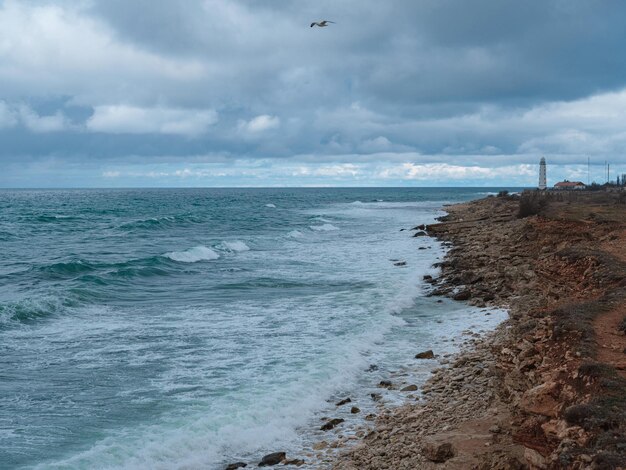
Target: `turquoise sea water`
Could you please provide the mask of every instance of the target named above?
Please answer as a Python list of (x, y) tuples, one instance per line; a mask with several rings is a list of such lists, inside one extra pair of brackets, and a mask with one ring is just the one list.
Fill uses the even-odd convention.
[[(240, 460), (251, 462), (268, 452), (284, 450), (296, 455), (320, 437), (318, 416), (330, 411), (335, 398), (350, 394), (366, 412), (369, 387), (401, 367), (417, 351), (476, 322), (466, 306), (425, 297), (421, 278), (444, 252), (436, 241), (400, 230), (435, 221), (445, 203), (477, 198), (497, 189), (370, 189), (2, 190), (0, 196), (0, 468), (222, 468), (225, 463)], [(376, 372), (364, 372), (371, 363), (379, 366)]]

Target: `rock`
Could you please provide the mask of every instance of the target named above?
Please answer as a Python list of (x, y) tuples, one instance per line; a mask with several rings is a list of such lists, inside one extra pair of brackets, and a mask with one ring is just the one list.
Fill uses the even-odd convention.
[(367, 372), (372, 372), (378, 370), (378, 366), (374, 364), (371, 364), (366, 371)]
[(354, 406), (353, 406), (350, 411), (352, 414), (356, 414), (360, 412), (360, 409), (358, 407)]
[(396, 262), (395, 261), (394, 266), (406, 266), (407, 264), (407, 262), (405, 261), (398, 261), (400, 262)]
[(282, 465), (286, 465), (301, 466), (305, 464), (305, 461), (301, 459), (293, 459), (289, 460), (285, 460)]
[(350, 403), (352, 401), (349, 397), (342, 400), (337, 403), (336, 402), (336, 406), (341, 406), (345, 404)]
[(549, 417), (556, 417), (561, 408), (561, 404), (558, 399), (560, 385), (555, 382), (546, 382), (526, 391), (522, 396), (520, 402), (520, 407), (527, 412), (538, 414)]
[(457, 301), (465, 301), (470, 299), (471, 297), (471, 293), (468, 289), (460, 291), (453, 296), (453, 299)]
[(547, 462), (546, 458), (541, 455), (540, 453), (533, 449), (525, 448), (524, 453), (524, 457), (527, 461), (527, 462), (531, 464), (532, 468), (537, 469), (547, 469)]
[(496, 425), (489, 427), (489, 432), (496, 434), (502, 433), (500, 432), (502, 431), (500, 427), (501, 426)]
[(413, 236), (414, 237), (421, 237), (429, 235), (424, 231), (420, 231), (416, 232)]
[(240, 468), (244, 468), (247, 467), (247, 463), (241, 462), (236, 462), (238, 463), (233, 463), (228, 465), (225, 469), (226, 470), (236, 470)]
[(423, 280), (428, 281), (428, 280), (432, 280), (433, 279), (431, 275), (424, 275), (423, 278)]
[(382, 395), (377, 393), (371, 393), (370, 395), (373, 401), (380, 401), (382, 399)]
[(434, 354), (432, 350), (428, 350), (426, 351), (421, 352), (417, 354), (416, 353), (415, 359), (432, 359), (434, 358)]
[(413, 385), (409, 385), (401, 389), (401, 391), (406, 392), (413, 391), (417, 391), (418, 389), (418, 387), (416, 385), (412, 384)]
[(320, 429), (323, 431), (327, 431), (332, 429), (342, 422), (344, 422), (344, 419), (340, 418), (334, 418), (325, 423)]
[(425, 441), (422, 450), (422, 454), (429, 460), (437, 463), (441, 463), (446, 461), (451, 458), (454, 457), (455, 453), (454, 448), (451, 443), (439, 443), (431, 441)]
[(328, 447), (328, 442), (326, 441), (321, 441), (313, 445), (313, 450), (320, 450), (324, 449)]
[(421, 224), (417, 226), (412, 228), (411, 230), (426, 230), (426, 226), (425, 224)]
[(379, 382), (379, 387), (386, 388), (390, 389), (393, 385), (391, 381), (387, 380), (383, 380)]
[(365, 417), (365, 420), (370, 421), (372, 421), (376, 419), (376, 415), (371, 413), (369, 414)]
[(263, 457), (262, 461), (257, 466), (273, 466), (278, 464), (282, 462), (286, 459), (286, 452), (274, 452), (276, 453), (269, 454)]

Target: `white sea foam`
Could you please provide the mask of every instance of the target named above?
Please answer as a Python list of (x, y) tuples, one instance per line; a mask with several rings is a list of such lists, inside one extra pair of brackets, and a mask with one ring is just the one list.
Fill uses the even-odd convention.
[(287, 236), (293, 238), (300, 238), (304, 237), (304, 235), (301, 231), (297, 230), (293, 230), (288, 233)]
[(311, 229), (315, 231), (334, 231), (339, 230), (339, 228), (331, 224), (326, 223), (328, 224), (318, 225), (314, 225), (310, 226)]
[(202, 261), (214, 260), (219, 258), (219, 254), (211, 249), (201, 245), (202, 246), (197, 246), (181, 252), (173, 252), (165, 253), (163, 256), (178, 262), (192, 263)]
[(223, 240), (222, 245), (225, 249), (226, 249), (230, 251), (237, 252), (249, 251), (250, 247), (245, 243), (241, 241), (232, 241), (228, 242)]
[(265, 207), (270, 208), (276, 208), (276, 205), (271, 203), (267, 204), (266, 203)]

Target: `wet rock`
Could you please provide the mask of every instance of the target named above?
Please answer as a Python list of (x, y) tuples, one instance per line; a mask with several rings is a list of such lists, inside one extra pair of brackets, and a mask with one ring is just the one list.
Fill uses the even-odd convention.
[(420, 231), (416, 232), (413, 236), (414, 237), (421, 237), (429, 235), (424, 231)]
[(367, 372), (371, 372), (376, 371), (378, 370), (378, 366), (374, 364), (371, 364), (366, 371)]
[(326, 441), (321, 441), (313, 445), (313, 450), (320, 450), (324, 449), (328, 447), (328, 442)]
[(412, 384), (413, 385), (409, 385), (401, 389), (402, 392), (417, 391), (418, 389), (418, 387), (416, 385)]
[(411, 230), (426, 230), (426, 226), (425, 224), (421, 224), (417, 226), (412, 228)]
[(423, 446), (422, 450), (422, 454), (429, 460), (437, 463), (441, 463), (446, 461), (451, 458), (454, 457), (455, 453), (454, 448), (451, 443), (439, 443), (431, 441), (426, 441)]
[(240, 468), (244, 468), (247, 467), (247, 463), (241, 462), (238, 462), (230, 464), (224, 469), (227, 470), (236, 470)]
[(323, 425), (319, 428), (323, 431), (327, 431), (332, 429), (338, 425), (339, 424), (344, 422), (344, 419), (340, 418), (335, 418), (330, 420)]
[(305, 464), (305, 461), (301, 459), (293, 459), (289, 460), (285, 460), (282, 465), (286, 465), (301, 466)]
[(350, 403), (352, 401), (349, 397), (342, 400), (337, 403), (336, 402), (336, 406), (341, 406), (345, 404)]
[(269, 454), (263, 457), (262, 461), (258, 465), (259, 467), (264, 466), (273, 466), (278, 464), (282, 462), (286, 459), (286, 452), (274, 452), (276, 453)]
[(387, 380), (384, 380), (380, 381), (378, 386), (384, 388), (390, 389), (393, 385), (391, 381)]
[(417, 354), (416, 353), (415, 359), (432, 359), (434, 358), (434, 354), (432, 350), (428, 350), (426, 351), (421, 352)]
[(395, 261), (394, 266), (399, 266), (399, 267), (408, 265), (406, 261), (398, 261), (400, 262), (396, 262)]
[(360, 409), (358, 407), (354, 406), (353, 406), (350, 411), (352, 414), (356, 414), (360, 412)]
[(453, 299), (457, 301), (465, 301), (470, 299), (471, 297), (471, 293), (468, 289), (460, 291), (453, 296)]
[(370, 395), (373, 401), (380, 401), (382, 399), (382, 395), (377, 393), (371, 393)]

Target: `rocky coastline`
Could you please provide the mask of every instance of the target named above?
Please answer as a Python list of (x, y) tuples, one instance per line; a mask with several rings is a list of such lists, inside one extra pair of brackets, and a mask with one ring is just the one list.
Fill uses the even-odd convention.
[[(473, 342), (455, 357), (441, 361), (415, 401), (377, 416), (375, 427), (356, 444), (347, 448), (332, 464), (334, 469), (615, 469), (626, 468), (626, 272), (626, 206), (619, 196), (577, 195), (540, 195), (529, 193), (520, 197), (506, 194), (447, 207), (447, 217), (415, 234), (433, 236), (452, 246), (441, 265), (441, 276), (424, 280), (432, 284), (431, 295), (446, 296), (478, 306), (507, 307), (510, 318), (495, 331)], [(521, 209), (525, 203), (537, 206), (527, 214)]]

